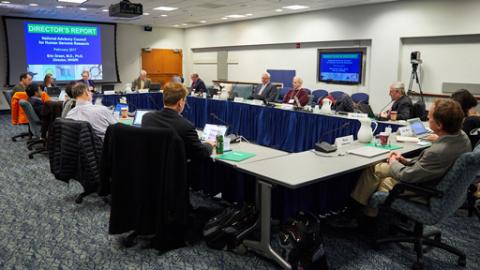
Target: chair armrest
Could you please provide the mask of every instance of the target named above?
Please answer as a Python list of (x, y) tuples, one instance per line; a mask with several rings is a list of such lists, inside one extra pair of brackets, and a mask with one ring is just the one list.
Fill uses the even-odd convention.
[(412, 198), (420, 198), (429, 199), (433, 197), (435, 198), (439, 198), (443, 197), (444, 193), (435, 189), (408, 183), (398, 183), (393, 189), (387, 199), (385, 205), (389, 207), (394, 200), (398, 198), (403, 198), (407, 199)]

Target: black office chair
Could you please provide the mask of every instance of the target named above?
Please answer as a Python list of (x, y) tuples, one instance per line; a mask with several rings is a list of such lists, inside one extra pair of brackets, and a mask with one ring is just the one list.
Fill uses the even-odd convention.
[[(24, 132), (19, 134), (12, 137), (11, 138), (13, 142), (16, 142), (18, 138), (22, 138), (27, 137), (30, 139), (32, 136), (30, 129), (30, 128), (27, 124), (28, 128), (28, 132)], [(6, 90), (3, 92), (9, 106), (11, 107), (12, 97), (12, 90)]]
[[(28, 154), (28, 158), (33, 159), (34, 155), (41, 153), (46, 153), (47, 151), (44, 138), (42, 138), (41, 133), (42, 123), (41, 121), (35, 112), (32, 106), (28, 101), (24, 100), (20, 100), (19, 103), (20, 106), (24, 111), (26, 115), (29, 122), (28, 124), (31, 132), (32, 132), (32, 136), (31, 140), (27, 144), (27, 148), (33, 151)], [(39, 148), (33, 150), (33, 146), (39, 144), (43, 145)]]

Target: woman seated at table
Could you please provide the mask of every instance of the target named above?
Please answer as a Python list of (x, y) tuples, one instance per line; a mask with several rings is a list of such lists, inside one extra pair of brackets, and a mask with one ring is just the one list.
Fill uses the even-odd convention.
[(51, 87), (55, 87), (54, 80), (54, 78), (52, 74), (51, 73), (47, 73), (44, 78), (42, 87), (43, 91), (47, 91), (47, 88)]
[(303, 80), (299, 77), (295, 76), (293, 79), (293, 88), (289, 90), (287, 94), (285, 95), (283, 99), (283, 103), (292, 104), (292, 105), (296, 105), (295, 97), (298, 98), (301, 107), (306, 106), (309, 100), (309, 96), (308, 92), (304, 89), (302, 88)]

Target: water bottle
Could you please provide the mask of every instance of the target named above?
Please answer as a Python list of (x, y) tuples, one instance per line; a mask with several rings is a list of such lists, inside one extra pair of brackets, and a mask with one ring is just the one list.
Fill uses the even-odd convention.
[(216, 153), (217, 155), (222, 154), (223, 154), (224, 150), (223, 139), (223, 135), (217, 135), (216, 138)]

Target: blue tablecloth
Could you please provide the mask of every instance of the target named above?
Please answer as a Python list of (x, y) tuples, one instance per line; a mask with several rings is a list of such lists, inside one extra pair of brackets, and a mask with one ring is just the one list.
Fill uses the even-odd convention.
[[(193, 97), (189, 97), (183, 115), (188, 119), (198, 128), (203, 128), (206, 123), (221, 124), (227, 123), (229, 127), (229, 132), (241, 135), (255, 143), (290, 152), (298, 152), (312, 149), (314, 145), (319, 139), (332, 143), (337, 136), (356, 135), (361, 125), (358, 120), (326, 115), (320, 115), (307, 112), (291, 111), (220, 100), (215, 100)], [(321, 213), (342, 208), (346, 202), (360, 172), (355, 172), (303, 188), (295, 190), (280, 187), (274, 188), (272, 196), (272, 215), (276, 218), (285, 219), (294, 214), (299, 210), (308, 210)], [(191, 184), (193, 188), (202, 190), (213, 195), (222, 192), (224, 199), (241, 202), (254, 200), (255, 178), (239, 172), (235, 169), (217, 162), (208, 161), (207, 164), (203, 164), (193, 172), (189, 170), (191, 178)], [(163, 105), (163, 95), (159, 93), (112, 95), (103, 96), (102, 105), (111, 106), (117, 104), (122, 96), (126, 96), (130, 111), (137, 109), (160, 109)], [(389, 124), (379, 122), (376, 133), (384, 130)], [(392, 130), (396, 131), (400, 125), (392, 125)], [(346, 127), (340, 128), (344, 123), (349, 123)]]
[[(255, 143), (290, 152), (299, 152), (314, 148), (315, 143), (320, 140), (333, 143), (336, 137), (354, 135), (355, 140), (361, 123), (354, 119), (296, 111), (291, 111), (220, 100), (216, 100), (193, 97), (188, 97), (186, 106), (183, 115), (188, 119), (198, 128), (203, 128), (206, 123), (221, 124), (227, 124), (229, 128), (228, 132), (240, 135)], [(143, 94), (109, 95), (103, 96), (102, 105), (111, 106), (117, 104), (122, 96), (126, 97), (129, 105), (129, 110), (144, 109), (156, 110), (163, 108), (163, 93), (147, 93)], [(389, 124), (379, 122), (376, 132), (384, 131)], [(394, 132), (398, 129), (398, 125), (391, 125)], [(349, 124), (345, 127), (340, 129), (345, 123)]]

